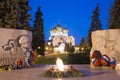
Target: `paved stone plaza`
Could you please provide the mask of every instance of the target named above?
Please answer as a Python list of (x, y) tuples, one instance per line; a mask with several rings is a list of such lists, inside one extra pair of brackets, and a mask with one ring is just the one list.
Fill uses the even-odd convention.
[(90, 65), (74, 65), (74, 69), (75, 68), (83, 72), (83, 74), (84, 72), (86, 76), (82, 77), (72, 78), (46, 78), (40, 77), (40, 74), (46, 70), (47, 69), (51, 67), (53, 65), (35, 65), (31, 68), (27, 68), (15, 70), (9, 71), (4, 71), (0, 72), (0, 80), (120, 80), (120, 71), (118, 70), (119, 71), (115, 70), (105, 69), (98, 68), (92, 69), (91, 70)]

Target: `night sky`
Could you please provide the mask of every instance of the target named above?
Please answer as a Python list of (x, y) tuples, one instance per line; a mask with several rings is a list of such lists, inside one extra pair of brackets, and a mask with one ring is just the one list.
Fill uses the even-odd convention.
[(30, 22), (31, 27), (33, 24), (35, 13), (37, 10), (38, 6), (40, 6), (43, 14), (44, 26), (45, 30), (45, 40), (47, 41), (49, 37), (50, 33), (49, 31), (58, 23), (59, 23), (65, 28), (67, 27), (69, 31), (69, 36), (71, 35), (75, 37), (75, 41), (76, 45), (79, 44), (82, 37), (86, 37), (88, 32), (88, 29), (90, 28), (91, 18), (92, 14), (93, 16), (93, 12), (97, 4), (99, 4), (100, 8), (100, 18), (102, 25), (103, 29), (107, 29), (108, 22), (109, 18), (109, 10), (110, 10), (114, 0), (29, 0), (30, 2), (29, 1), (30, 7), (33, 9), (30, 12), (31, 15), (32, 13), (32, 20)]

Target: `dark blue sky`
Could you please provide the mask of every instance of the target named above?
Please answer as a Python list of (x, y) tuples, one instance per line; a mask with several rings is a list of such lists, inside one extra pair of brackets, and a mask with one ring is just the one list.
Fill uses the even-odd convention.
[(114, 0), (30, 0), (30, 2), (29, 3), (32, 9), (30, 12), (32, 15), (32, 22), (31, 20), (30, 24), (33, 25), (33, 22), (35, 14), (39, 5), (41, 8), (42, 14), (43, 12), (43, 16), (45, 31), (45, 40), (48, 40), (49, 35), (50, 35), (49, 31), (53, 28), (53, 26), (59, 22), (64, 26), (66, 25), (69, 31), (69, 35), (73, 35), (75, 38), (75, 43), (78, 44), (79, 44), (82, 37), (86, 37), (88, 32), (89, 27), (90, 29), (91, 17), (93, 12), (97, 4), (98, 3), (99, 3), (100, 9), (100, 19), (102, 23), (103, 29), (107, 29), (108, 22), (109, 16), (109, 11), (112, 5)]

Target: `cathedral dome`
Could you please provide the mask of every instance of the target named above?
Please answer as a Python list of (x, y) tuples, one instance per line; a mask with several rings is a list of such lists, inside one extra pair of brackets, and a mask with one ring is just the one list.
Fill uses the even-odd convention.
[(61, 24), (57, 24), (56, 27), (62, 28), (62, 25)]

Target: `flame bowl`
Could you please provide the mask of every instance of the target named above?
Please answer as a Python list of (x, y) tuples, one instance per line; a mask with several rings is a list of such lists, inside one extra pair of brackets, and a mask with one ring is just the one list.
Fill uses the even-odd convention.
[(74, 68), (73, 67), (73, 66), (68, 67), (70, 68), (63, 70), (65, 71), (60, 71), (57, 69), (56, 69), (53, 67), (47, 70), (40, 75), (40, 76), (45, 77), (57, 78), (61, 78), (74, 77), (81, 77), (85, 76), (82, 72)]

